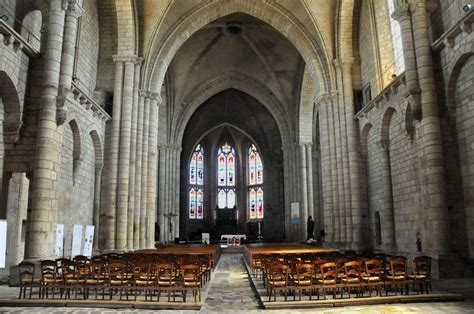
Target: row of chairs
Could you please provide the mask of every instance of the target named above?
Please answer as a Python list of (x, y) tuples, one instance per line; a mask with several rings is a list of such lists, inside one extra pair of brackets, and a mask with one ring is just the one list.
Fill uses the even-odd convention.
[(407, 259), (402, 256), (395, 256), (388, 262), (382, 258), (359, 258), (340, 256), (332, 260), (324, 259), (305, 260), (300, 257), (290, 256), (285, 257), (268, 255), (255, 255), (252, 260), (252, 266), (255, 270), (254, 277), (259, 273), (271, 301), (271, 296), (276, 302), (276, 293), (281, 292), (287, 301), (288, 294), (293, 294), (295, 300), (298, 293), (300, 301), (302, 293), (309, 294), (309, 300), (314, 294), (319, 298), (319, 292), (322, 291), (325, 300), (328, 289), (332, 294), (334, 299), (338, 293), (343, 298), (346, 293), (350, 297), (353, 291), (357, 297), (364, 296), (364, 291), (368, 291), (370, 297), (373, 291), (376, 290), (378, 296), (382, 294), (381, 290), (384, 289), (386, 295), (392, 291), (397, 295), (399, 288), (401, 293), (409, 293), (410, 284), (417, 294), (431, 291), (431, 258), (426, 256), (416, 257), (413, 261), (413, 270), (410, 274), (407, 270)]
[(26, 298), (27, 292), (30, 299), (34, 291), (38, 292), (38, 298), (55, 298), (58, 294), (60, 298), (70, 299), (72, 295), (77, 299), (79, 294), (83, 299), (89, 299), (92, 290), (95, 294), (95, 300), (100, 294), (104, 300), (106, 294), (111, 301), (114, 296), (119, 296), (120, 301), (125, 296), (128, 301), (131, 294), (136, 301), (139, 295), (144, 295), (145, 301), (159, 300), (162, 293), (167, 292), (169, 302), (172, 295), (175, 302), (179, 293), (185, 303), (187, 293), (191, 292), (196, 303), (197, 299), (201, 300), (201, 287), (210, 280), (212, 268), (209, 257), (198, 255), (165, 255), (151, 254), (141, 255), (137, 254), (123, 255), (108, 254), (90, 259), (83, 256), (76, 256), (73, 260), (62, 258), (55, 260), (44, 260), (40, 262), (40, 273), (36, 273), (35, 265), (25, 261), (19, 264), (20, 289), (19, 298)]

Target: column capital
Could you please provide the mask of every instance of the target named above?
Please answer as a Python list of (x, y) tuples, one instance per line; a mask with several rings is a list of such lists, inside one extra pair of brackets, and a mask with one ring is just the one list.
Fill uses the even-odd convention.
[(313, 142), (304, 142), (300, 141), (299, 144), (300, 146), (305, 147), (311, 147), (313, 144)]
[(113, 61), (117, 63), (136, 63), (138, 58), (136, 55), (113, 55)]
[(409, 3), (413, 1), (403, 0), (401, 1), (394, 1), (395, 9), (391, 16), (394, 19), (400, 22), (403, 18), (408, 18), (412, 7)]
[(332, 91), (320, 93), (315, 102), (318, 103), (320, 103), (322, 105), (328, 105), (333, 101), (338, 99), (339, 91), (335, 90), (332, 90)]
[(73, 17), (78, 18), (82, 16), (84, 12), (84, 10), (82, 7), (82, 2), (81, 4), (79, 0), (66, 0), (64, 1), (68, 3), (65, 4), (66, 10), (66, 14)]

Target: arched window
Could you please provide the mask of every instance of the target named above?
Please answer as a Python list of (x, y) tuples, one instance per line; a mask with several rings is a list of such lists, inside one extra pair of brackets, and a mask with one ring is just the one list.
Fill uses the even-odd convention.
[(400, 75), (401, 73), (405, 71), (405, 66), (404, 59), (402, 42), (400, 25), (392, 16), (395, 11), (395, 5), (394, 0), (388, 0), (388, 7), (392, 37), (392, 41), (393, 45), (394, 55), (396, 70), (396, 76)]
[(264, 217), (263, 186), (263, 166), (262, 162), (261, 157), (255, 145), (251, 144), (248, 151), (248, 159), (247, 163), (248, 167), (248, 203), (249, 219), (261, 219)]
[(191, 157), (189, 168), (189, 219), (203, 219), (204, 195), (204, 150), (202, 146), (198, 144), (195, 149)]
[(217, 204), (218, 208), (232, 208), (236, 205), (235, 184), (236, 170), (235, 172), (236, 164), (236, 159), (235, 151), (233, 147), (226, 143), (218, 149), (217, 156), (217, 163), (218, 167), (217, 176), (218, 174)]

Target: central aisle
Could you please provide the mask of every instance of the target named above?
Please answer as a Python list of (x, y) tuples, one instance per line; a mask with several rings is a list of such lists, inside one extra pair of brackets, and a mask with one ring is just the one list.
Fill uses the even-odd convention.
[(206, 299), (200, 311), (226, 311), (233, 309), (241, 311), (258, 309), (258, 302), (255, 296), (246, 271), (242, 254), (222, 254), (219, 261)]

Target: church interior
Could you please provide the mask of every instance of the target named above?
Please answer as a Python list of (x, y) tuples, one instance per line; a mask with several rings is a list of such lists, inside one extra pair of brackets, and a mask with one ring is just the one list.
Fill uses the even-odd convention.
[(0, 7), (0, 311), (32, 302), (39, 312), (51, 306), (114, 307), (213, 311), (303, 308), (354, 305), (360, 310), (380, 310), (374, 303), (396, 304), (391, 310), (456, 312), (474, 309), (474, 167), (474, 2), (470, 0), (2, 0)]

